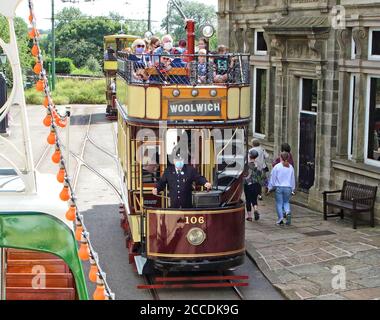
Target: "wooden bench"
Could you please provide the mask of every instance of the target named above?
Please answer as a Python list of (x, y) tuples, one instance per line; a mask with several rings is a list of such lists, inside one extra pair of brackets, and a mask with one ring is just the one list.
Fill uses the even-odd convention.
[[(353, 224), (353, 228), (357, 229), (357, 214), (366, 212), (370, 213), (370, 223), (371, 227), (375, 227), (374, 212), (374, 207), (376, 199), (377, 190), (377, 186), (371, 186), (345, 181), (341, 190), (323, 192), (324, 221), (329, 217), (340, 217), (343, 219), (345, 210), (352, 213)], [(328, 207), (334, 207), (340, 209), (340, 214), (328, 214)], [(340, 193), (340, 199), (329, 199), (328, 195), (336, 194)]]

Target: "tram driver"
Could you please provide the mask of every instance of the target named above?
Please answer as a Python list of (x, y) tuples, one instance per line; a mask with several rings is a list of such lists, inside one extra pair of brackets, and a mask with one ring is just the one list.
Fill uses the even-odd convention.
[(212, 187), (211, 183), (208, 182), (205, 177), (201, 176), (197, 170), (190, 165), (184, 164), (184, 159), (179, 155), (174, 156), (174, 165), (169, 165), (164, 172), (163, 176), (160, 178), (152, 192), (156, 197), (160, 191), (161, 192), (165, 190), (166, 185), (168, 185), (171, 207), (172, 208), (192, 208), (192, 185), (194, 181), (198, 185), (204, 186), (209, 191)]

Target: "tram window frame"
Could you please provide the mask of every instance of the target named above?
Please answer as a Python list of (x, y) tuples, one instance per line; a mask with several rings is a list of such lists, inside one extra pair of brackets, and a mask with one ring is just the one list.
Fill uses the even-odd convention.
[[(226, 129), (222, 129), (222, 135), (221, 139), (214, 139), (217, 137), (213, 136), (214, 144), (214, 161), (215, 165), (214, 170), (214, 176), (215, 174), (215, 169), (218, 173), (218, 181), (220, 180), (220, 174), (224, 172), (224, 178), (229, 177), (233, 179), (238, 179), (244, 171), (244, 167), (246, 162), (246, 137), (244, 128), (230, 128)], [(230, 139), (230, 137), (226, 138), (225, 136), (226, 130), (231, 130), (233, 134), (235, 130), (240, 130), (240, 134), (237, 132), (235, 137), (233, 138), (231, 154), (235, 156), (235, 161), (230, 163), (235, 163), (234, 166), (228, 168), (229, 163), (225, 160), (221, 163), (219, 163), (218, 158), (218, 153), (224, 148), (226, 144)], [(228, 148), (222, 151), (221, 158), (226, 160), (226, 152), (229, 151)], [(242, 137), (242, 141), (241, 148), (237, 145), (238, 137)], [(229, 175), (228, 172), (240, 172), (237, 174), (233, 174)], [(221, 185), (217, 182), (219, 187), (226, 187), (229, 185)], [(238, 162), (238, 156), (241, 156), (241, 162)], [(223, 143), (220, 146), (220, 141)]]

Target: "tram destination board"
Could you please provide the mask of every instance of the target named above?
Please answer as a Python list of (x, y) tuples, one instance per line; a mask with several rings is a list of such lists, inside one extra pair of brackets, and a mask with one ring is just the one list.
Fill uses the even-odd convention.
[(195, 116), (193, 117), (202, 116), (221, 116), (221, 105), (222, 105), (220, 100), (206, 100), (201, 100), (169, 100), (168, 107), (168, 116)]

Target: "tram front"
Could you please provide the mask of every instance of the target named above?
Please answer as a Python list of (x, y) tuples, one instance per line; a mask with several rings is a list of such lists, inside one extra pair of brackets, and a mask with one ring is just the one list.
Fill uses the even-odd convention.
[[(197, 55), (175, 55), (145, 56), (138, 62), (126, 55), (119, 54), (116, 104), (119, 110), (118, 127), (118, 150), (125, 190), (122, 226), (127, 230), (130, 261), (136, 260), (140, 273), (144, 264), (165, 271), (221, 271), (242, 265), (245, 254), (245, 208), (241, 197), (243, 190), (243, 178), (246, 160), (247, 134), (250, 117), (249, 56), (240, 54), (208, 55), (201, 53)], [(176, 155), (181, 156), (186, 166), (212, 184), (212, 190), (206, 190), (203, 183), (199, 185), (194, 184), (191, 194), (182, 194), (183, 190), (169, 185), (158, 195), (153, 191), (164, 174), (175, 175), (173, 160)], [(173, 192), (179, 197), (192, 199), (184, 206), (173, 203)], [(178, 186), (188, 178), (184, 172), (178, 172)]]

